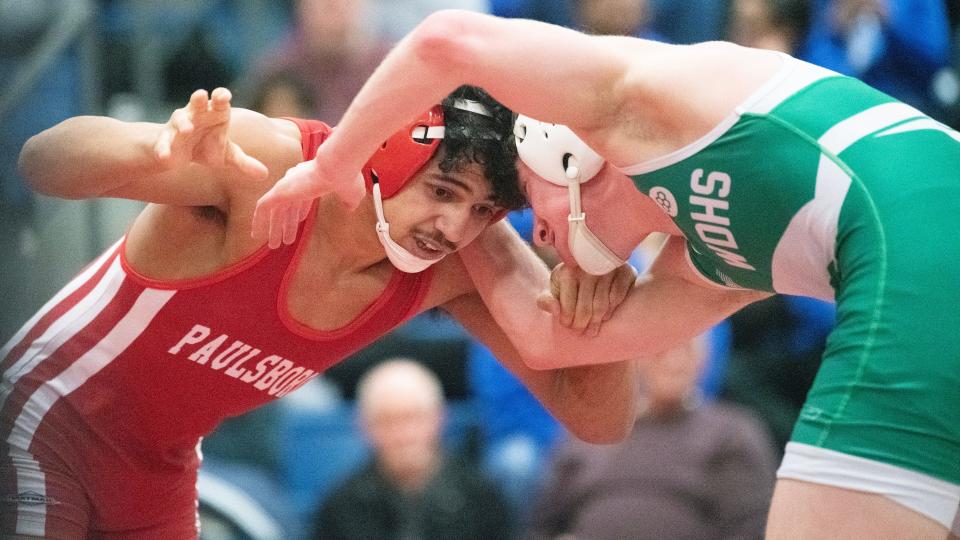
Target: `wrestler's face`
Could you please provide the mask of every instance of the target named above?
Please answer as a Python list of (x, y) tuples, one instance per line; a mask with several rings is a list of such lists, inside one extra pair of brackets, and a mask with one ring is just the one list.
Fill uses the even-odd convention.
[[(554, 184), (538, 177), (522, 160), (518, 162), (520, 182), (535, 215), (533, 238), (534, 243), (541, 246), (552, 246), (566, 264), (577, 264), (568, 246), (569, 229), (570, 201), (567, 187)], [(581, 206), (586, 215), (587, 226), (607, 247), (625, 261), (637, 243), (631, 243), (631, 235), (622, 234), (627, 230), (623, 223), (626, 213), (615, 190), (614, 178), (606, 178), (612, 174), (621, 174), (611, 167), (604, 167), (595, 179), (581, 185)]]
[(491, 184), (484, 178), (480, 164), (472, 163), (458, 171), (442, 172), (438, 165), (440, 157), (434, 157), (394, 196), (384, 201), (384, 212), (386, 220), (390, 223), (390, 234), (394, 241), (419, 258), (431, 260), (440, 258), (459, 249), (475, 239), (501, 210), (494, 201), (494, 195)]

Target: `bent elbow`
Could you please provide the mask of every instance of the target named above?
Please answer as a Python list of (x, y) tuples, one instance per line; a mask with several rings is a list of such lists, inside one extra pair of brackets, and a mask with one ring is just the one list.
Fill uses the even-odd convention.
[(426, 63), (437, 66), (447, 71), (469, 73), (470, 66), (475, 64), (472, 59), (477, 47), (475, 32), (471, 31), (475, 28), (474, 20), (482, 15), (469, 11), (448, 9), (434, 12), (423, 20), (410, 35), (411, 47), (418, 58)]
[(556, 348), (549, 346), (544, 346), (533, 341), (527, 341), (518, 346), (523, 361), (526, 366), (533, 370), (540, 371), (554, 370), (564, 366), (558, 366)]
[(567, 426), (570, 431), (574, 436), (583, 441), (592, 444), (602, 444), (606, 445), (619, 443), (625, 440), (632, 432), (634, 424), (634, 416), (631, 414), (629, 418), (617, 419), (610, 421), (610, 419), (596, 419), (599, 421), (584, 423), (583, 425)]
[(42, 194), (49, 195), (50, 188), (43, 180), (42, 168), (43, 161), (40, 150), (40, 144), (37, 139), (40, 135), (33, 135), (23, 146), (19, 154), (17, 164), (17, 170), (20, 177), (24, 179), (29, 187), (34, 191)]

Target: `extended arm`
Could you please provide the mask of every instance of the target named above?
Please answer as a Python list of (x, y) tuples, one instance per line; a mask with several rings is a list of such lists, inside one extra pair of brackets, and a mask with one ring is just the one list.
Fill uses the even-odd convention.
[(268, 174), (265, 165), (245, 154), (233, 138), (250, 139), (244, 134), (265, 131), (263, 125), (270, 120), (251, 112), (230, 109), (230, 92), (220, 88), (209, 100), (206, 91), (196, 91), (187, 107), (176, 110), (166, 124), (125, 122), (106, 117), (83, 116), (69, 119), (33, 137), (24, 145), (19, 158), (19, 169), (36, 191), (64, 198), (118, 197), (172, 204), (196, 206), (205, 205), (222, 206), (228, 195), (228, 187), (220, 178), (231, 175), (262, 179)]
[(692, 338), (749, 303), (763, 298), (767, 294), (750, 291), (732, 291), (694, 282), (686, 268), (683, 239), (672, 237), (647, 273), (640, 277), (615, 315), (601, 326), (597, 337), (588, 337), (573, 329), (564, 327), (557, 318), (535, 307), (538, 293), (547, 287), (542, 271), (542, 265), (512, 230), (491, 226), (474, 242), (459, 252), (478, 290), (500, 327), (504, 329), (526, 364), (537, 369), (545, 369), (610, 362), (656, 354)]
[(254, 235), (280, 243), (273, 231), (290, 225), (269, 222), (290, 214), (287, 207), (333, 192), (349, 204), (357, 204), (365, 190), (356, 175), (378, 146), (397, 130), (462, 84), (479, 85), (512, 110), (546, 121), (566, 124), (612, 164), (626, 166), (641, 160), (650, 150), (673, 150), (705, 134), (766, 79), (781, 59), (769, 52), (716, 43), (678, 46), (621, 36), (590, 36), (565, 28), (529, 20), (504, 19), (465, 11), (447, 10), (430, 15), (392, 50), (354, 99), (337, 129), (318, 151), (315, 159), (293, 168), (259, 201), (253, 224)]
[(552, 370), (535, 370), (528, 367), (514, 345), (490, 314), (479, 295), (471, 292), (441, 306), (463, 324), (467, 330), (485, 344), (502, 364), (521, 380), (547, 409), (577, 437), (593, 443), (608, 443), (620, 441), (629, 434), (635, 419), (638, 387), (635, 362), (630, 361)]

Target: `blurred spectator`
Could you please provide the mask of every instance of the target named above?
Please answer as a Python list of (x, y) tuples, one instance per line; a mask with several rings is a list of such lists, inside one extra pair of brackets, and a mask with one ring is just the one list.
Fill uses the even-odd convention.
[(552, 473), (536, 510), (531, 538), (634, 539), (702, 539), (759, 538), (763, 535), (767, 510), (774, 483), (775, 459), (764, 431), (752, 417), (728, 406), (704, 403), (697, 396), (695, 383), (705, 356), (705, 341), (701, 338), (641, 363), (641, 411), (630, 437), (619, 445), (597, 446), (571, 440), (561, 447), (553, 464)]
[(317, 116), (317, 105), (308, 83), (295, 73), (278, 70), (267, 75), (252, 92), (249, 108), (257, 111), (269, 117), (278, 118), (282, 117), (313, 118)]
[(379, 0), (372, 5), (376, 11), (376, 19), (380, 22), (379, 29), (380, 35), (391, 42), (395, 42), (403, 37), (432, 12), (442, 9), (459, 9), (486, 13), (490, 13), (490, 3), (486, 0)]
[(574, 23), (574, 0), (490, 0), (490, 9), (492, 14), (504, 17), (532, 19), (564, 26), (572, 27)]
[(257, 62), (253, 78), (253, 87), (263, 87), (263, 82), (278, 72), (294, 74), (309, 86), (317, 113), (315, 118), (332, 125), (337, 123), (356, 93), (388, 51), (389, 44), (380, 37), (375, 23), (371, 23), (371, 8), (367, 0), (296, 0), (292, 33), (277, 49), (267, 54)]
[(666, 40), (672, 43), (687, 44), (720, 39), (723, 33), (724, 20), (730, 0), (650, 0), (652, 4), (653, 17), (652, 26), (657, 33), (664, 36)]
[(359, 384), (357, 401), (362, 427), (373, 449), (374, 459), (363, 469), (351, 477), (328, 497), (316, 517), (314, 537), (328, 539), (448, 539), (459, 540), (508, 538), (510, 529), (509, 512), (501, 496), (480, 474), (464, 463), (442, 452), (440, 439), (444, 413), (444, 402), (440, 383), (430, 371), (415, 361), (395, 358), (378, 365), (365, 375)]
[(950, 40), (946, 10), (943, 0), (814, 0), (814, 17), (808, 39), (800, 55), (803, 59), (833, 70), (859, 78), (870, 85), (931, 115), (938, 116), (942, 113), (933, 98), (931, 86), (933, 76), (950, 62)]
[(38, 277), (37, 264), (40, 246), (37, 228), (33, 222), (37, 208), (34, 196), (17, 171), (17, 156), (28, 137), (69, 117), (83, 113), (82, 73), (78, 38), (89, 29), (94, 11), (89, 1), (65, 3), (52, 0), (0, 0), (0, 130), (0, 277), (0, 298), (4, 299), (0, 313), (0, 343), (5, 342), (31, 313), (42, 304), (47, 292)]
[[(481, 343), (470, 337), (466, 351), (466, 373), (469, 390), (476, 407), (479, 430), (479, 461), (485, 474), (502, 490), (520, 527), (524, 528), (531, 511), (529, 502), (539, 491), (548, 458), (557, 442), (564, 436), (564, 429), (517, 378), (500, 364), (492, 352)], [(530, 208), (512, 212), (507, 216), (510, 223), (527, 242), (531, 241), (534, 217)], [(560, 262), (552, 246), (533, 246), (533, 250), (551, 267)]]
[(793, 55), (805, 40), (808, 32), (811, 18), (811, 9), (810, 0), (731, 0), (727, 23), (727, 40), (744, 46), (774, 50)]
[(578, 27), (586, 32), (599, 35), (627, 35), (662, 41), (666, 39), (652, 30), (649, 24), (652, 16), (648, 0), (582, 0), (577, 3), (576, 17)]
[(476, 402), (480, 438), (479, 459), (484, 472), (502, 491), (519, 523), (524, 524), (529, 517), (530, 509), (529, 502), (540, 489), (548, 458), (557, 442), (564, 436), (563, 428), (516, 377), (506, 369), (486, 347), (477, 341), (470, 341), (467, 355), (467, 377)]
[(778, 295), (746, 307), (731, 317), (733, 342), (720, 399), (749, 408), (765, 423), (777, 452), (782, 453), (819, 367), (827, 336), (835, 322), (835, 305), (817, 300), (792, 296)]

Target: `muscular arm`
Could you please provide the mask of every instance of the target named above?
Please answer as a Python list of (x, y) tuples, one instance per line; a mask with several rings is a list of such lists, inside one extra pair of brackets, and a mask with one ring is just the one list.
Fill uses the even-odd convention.
[[(230, 108), (227, 100), (224, 119), (216, 126), (192, 125), (193, 145), (174, 144), (172, 158), (164, 159), (158, 154), (157, 144), (170, 124), (121, 121), (106, 117), (82, 116), (69, 119), (31, 138), (24, 146), (19, 157), (19, 170), (36, 191), (49, 195), (72, 199), (100, 197), (116, 197), (185, 206), (224, 206), (233, 188), (250, 182), (228, 181), (243, 176), (262, 177), (267, 174), (263, 166), (243, 154), (229, 156), (243, 144), (251, 154), (262, 155), (275, 139), (278, 128), (269, 119), (253, 112)], [(239, 161), (231, 164), (231, 157)]]
[(569, 29), (528, 20), (502, 19), (477, 13), (449, 10), (432, 14), (395, 47), (357, 95), (334, 134), (321, 150), (351, 171), (358, 171), (367, 158), (387, 136), (462, 84), (481, 86), (510, 108), (535, 117), (586, 129), (605, 127), (636, 88), (631, 81), (644, 80), (631, 63), (633, 58), (646, 56), (652, 58), (664, 45), (637, 39), (614, 37), (592, 37)]
[(465, 328), (486, 345), (503, 365), (521, 380), (552, 414), (580, 439), (595, 443), (608, 443), (620, 441), (629, 434), (635, 419), (638, 387), (635, 362), (630, 361), (552, 370), (533, 370), (524, 361), (511, 340), (498, 325), (477, 293), (468, 293), (441, 306), (463, 324)]
[(694, 282), (687, 274), (683, 240), (676, 237), (671, 238), (647, 273), (639, 278), (625, 301), (614, 316), (602, 325), (597, 337), (589, 337), (563, 326), (555, 317), (536, 308), (536, 297), (547, 285), (542, 265), (513, 231), (503, 227), (490, 227), (474, 242), (459, 252), (479, 292), (499, 326), (504, 329), (526, 364), (536, 369), (550, 369), (580, 365), (591, 365), (653, 355), (683, 343), (748, 304), (765, 297), (766, 293), (720, 289)]

